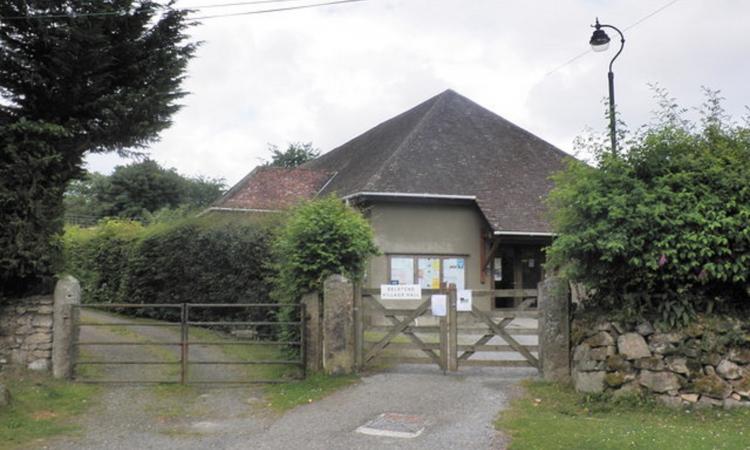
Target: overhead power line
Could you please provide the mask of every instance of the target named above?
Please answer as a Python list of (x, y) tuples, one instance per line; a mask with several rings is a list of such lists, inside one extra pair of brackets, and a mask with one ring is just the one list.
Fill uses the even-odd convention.
[(279, 3), (296, 2), (304, 1), (302, 0), (254, 0), (250, 1), (242, 1), (226, 3), (219, 3), (209, 4), (190, 6), (183, 6), (177, 9), (197, 10), (201, 9), (218, 8), (244, 6)]
[[(338, 0), (327, 2), (257, 10), (192, 17), (193, 20), (202, 20), (226, 17), (263, 14), (322, 7), (342, 4), (369, 1), (367, 0)], [(126, 11), (107, 11), (100, 12), (61, 14), (47, 14), (20, 16), (0, 16), (0, 20), (6, 20), (57, 19), (66, 18), (73, 19), (87, 17), (118, 16), (126, 14)], [(210, 8), (243, 6), (274, 3), (281, 3), (301, 0), (256, 0), (251, 1), (206, 5), (181, 8), (173, 8), (177, 10), (191, 11)]]
[(202, 20), (220, 18), (240, 16), (255, 15), (259, 14), (272, 13), (304, 9), (335, 5), (349, 3), (368, 1), (366, 0), (339, 0), (329, 2), (305, 5), (301, 5), (271, 9), (262, 10), (231, 13), (220, 14), (196, 17), (193, 17), (194, 20)]
[[(630, 30), (635, 27), (664, 10), (681, 0), (672, 0), (658, 8), (646, 15), (642, 17), (635, 22), (622, 29), (624, 31)], [(552, 69), (544, 75), (545, 78), (550, 75), (571, 64), (577, 60), (588, 54), (594, 52), (591, 48), (574, 56), (568, 60)]]

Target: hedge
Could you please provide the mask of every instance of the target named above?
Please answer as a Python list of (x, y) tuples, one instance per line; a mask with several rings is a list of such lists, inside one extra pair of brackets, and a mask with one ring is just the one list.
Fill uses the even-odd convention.
[[(269, 266), (271, 236), (268, 226), (255, 223), (241, 223), (213, 218), (202, 218), (145, 227), (136, 222), (110, 220), (90, 229), (71, 227), (67, 229), (64, 238), (66, 270), (82, 282), (84, 303), (150, 303), (169, 304), (192, 303), (268, 303), (271, 286), (271, 270)], [(191, 320), (212, 320), (217, 318), (240, 317), (239, 309), (214, 310), (196, 309), (191, 312)], [(140, 315), (173, 321), (179, 317), (179, 308), (165, 308), (155, 310), (150, 308), (137, 311)], [(251, 316), (265, 319), (268, 308), (257, 308)]]
[(557, 237), (547, 252), (548, 269), (560, 269), (563, 276), (590, 289), (585, 305), (600, 308), (626, 318), (654, 317), (670, 326), (685, 325), (700, 312), (710, 313), (745, 314), (750, 310), (750, 123), (737, 125), (723, 113), (717, 93), (708, 90), (701, 123), (681, 119), (672, 99), (661, 99), (662, 109), (657, 122), (641, 129), (617, 155), (595, 146), (590, 149), (596, 156), (596, 168), (571, 160), (567, 170), (553, 177), (556, 184), (548, 199)]

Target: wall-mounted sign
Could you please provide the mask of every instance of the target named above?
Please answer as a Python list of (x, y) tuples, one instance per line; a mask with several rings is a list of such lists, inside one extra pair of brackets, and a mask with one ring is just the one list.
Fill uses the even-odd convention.
[(457, 300), (456, 307), (457, 311), (466, 311), (470, 312), (472, 309), (472, 290), (457, 290)]
[(431, 312), (433, 316), (446, 316), (447, 312), (447, 295), (441, 294), (433, 294), (431, 297)]
[(395, 285), (389, 284), (384, 284), (380, 286), (380, 295), (381, 299), (389, 300), (408, 299), (421, 299), (422, 297), (421, 289), (420, 285), (410, 284), (399, 284)]

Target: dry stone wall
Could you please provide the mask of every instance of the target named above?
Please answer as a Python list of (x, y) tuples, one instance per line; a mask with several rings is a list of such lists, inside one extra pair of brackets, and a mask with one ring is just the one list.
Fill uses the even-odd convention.
[(25, 366), (33, 370), (49, 370), (51, 361), (53, 334), (53, 308), (54, 299), (52, 295), (45, 295), (16, 299), (5, 300), (0, 305), (0, 367), (12, 364)]
[(750, 324), (727, 319), (701, 320), (683, 330), (667, 332), (658, 331), (648, 322), (628, 326), (606, 320), (588, 320), (576, 319), (573, 324), (572, 378), (577, 391), (587, 393), (609, 392), (616, 396), (642, 393), (655, 395), (662, 403), (673, 407), (690, 406), (699, 407), (722, 406), (726, 408), (750, 407)]

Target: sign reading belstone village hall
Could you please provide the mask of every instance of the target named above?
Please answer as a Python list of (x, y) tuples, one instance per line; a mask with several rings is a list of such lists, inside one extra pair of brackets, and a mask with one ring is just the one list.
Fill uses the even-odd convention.
[(405, 285), (396, 284), (392, 285), (388, 284), (384, 284), (380, 286), (380, 293), (381, 299), (393, 300), (404, 299), (422, 299), (421, 286), (416, 284), (403, 284)]

